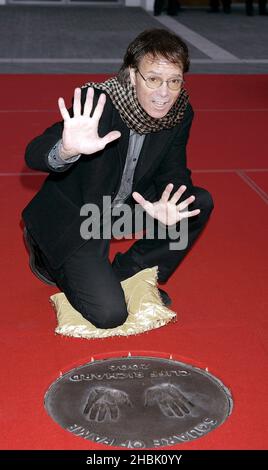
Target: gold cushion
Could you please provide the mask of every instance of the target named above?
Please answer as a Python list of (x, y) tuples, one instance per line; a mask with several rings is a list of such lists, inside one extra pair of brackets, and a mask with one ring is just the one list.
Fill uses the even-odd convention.
[(119, 335), (126, 336), (140, 333), (163, 326), (176, 317), (176, 313), (164, 306), (161, 299), (157, 286), (157, 266), (142, 270), (133, 276), (121, 282), (124, 292), (129, 315), (125, 323), (115, 328), (105, 329), (101, 329), (96, 327), (88, 321), (76, 310), (71, 305), (68, 301), (64, 293), (59, 293), (51, 296), (50, 300), (56, 311), (58, 324), (55, 330), (56, 333), (68, 336), (88, 338), (101, 338)]

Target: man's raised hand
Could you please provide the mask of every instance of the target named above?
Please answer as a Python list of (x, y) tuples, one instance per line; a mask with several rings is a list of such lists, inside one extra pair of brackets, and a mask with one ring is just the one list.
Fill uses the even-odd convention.
[(186, 208), (195, 200), (195, 196), (193, 195), (189, 197), (185, 200), (178, 204), (177, 203), (187, 188), (183, 185), (175, 192), (171, 198), (170, 197), (172, 190), (174, 186), (172, 183), (169, 183), (163, 192), (161, 197), (159, 201), (152, 203), (144, 198), (142, 195), (137, 192), (133, 192), (132, 195), (135, 201), (140, 204), (147, 213), (152, 217), (158, 220), (162, 223), (166, 225), (172, 225), (179, 222), (181, 219), (192, 217), (200, 213), (200, 209), (196, 209), (192, 211), (185, 211)]
[(73, 110), (73, 117), (70, 117), (69, 113), (65, 105), (64, 99), (61, 96), (58, 100), (58, 104), (61, 115), (64, 121), (64, 125), (62, 137), (62, 143), (60, 151), (61, 158), (66, 159), (79, 154), (83, 154), (90, 155), (105, 148), (106, 145), (114, 140), (118, 139), (121, 135), (119, 131), (112, 131), (101, 138), (98, 134), (98, 127), (99, 121), (102, 115), (106, 100), (106, 95), (102, 92), (94, 111), (93, 115), (90, 117), (92, 110), (94, 93), (94, 89), (90, 86), (87, 90), (83, 113), (81, 109), (81, 88), (76, 88), (74, 93)]

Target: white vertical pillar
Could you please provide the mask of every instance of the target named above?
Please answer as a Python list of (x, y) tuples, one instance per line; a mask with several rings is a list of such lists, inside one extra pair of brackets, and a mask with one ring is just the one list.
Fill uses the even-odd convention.
[(125, 6), (130, 7), (141, 7), (148, 11), (153, 11), (153, 8), (154, 0), (125, 0)]
[(125, 0), (125, 6), (130, 7), (137, 7), (141, 6), (141, 0)]
[(141, 5), (145, 10), (149, 11), (153, 11), (154, 0), (141, 0)]

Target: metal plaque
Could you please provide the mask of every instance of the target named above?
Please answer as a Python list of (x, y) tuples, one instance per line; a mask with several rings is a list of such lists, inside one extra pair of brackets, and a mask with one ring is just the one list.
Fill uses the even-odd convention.
[(48, 390), (45, 397), (45, 406), (49, 415), (62, 427), (75, 435), (96, 443), (129, 448), (154, 448), (172, 446), (198, 439), (222, 424), (230, 414), (232, 409), (232, 399), (229, 391), (220, 380), (203, 370), (177, 361), (153, 357), (133, 357), (115, 358), (94, 361), (74, 369), (57, 379)]

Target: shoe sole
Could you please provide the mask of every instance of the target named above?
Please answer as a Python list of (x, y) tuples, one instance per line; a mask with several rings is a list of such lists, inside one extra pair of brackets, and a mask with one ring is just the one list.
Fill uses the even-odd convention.
[(35, 258), (35, 256), (31, 247), (31, 241), (29, 240), (28, 233), (26, 228), (24, 228), (23, 234), (24, 240), (27, 250), (29, 254), (29, 266), (33, 274), (41, 281), (48, 285), (49, 285), (57, 287), (57, 284), (40, 273), (36, 267)]
[(167, 307), (171, 305), (172, 304), (172, 300), (167, 293), (168, 292), (163, 291), (162, 289), (158, 288), (161, 299), (165, 307)]

